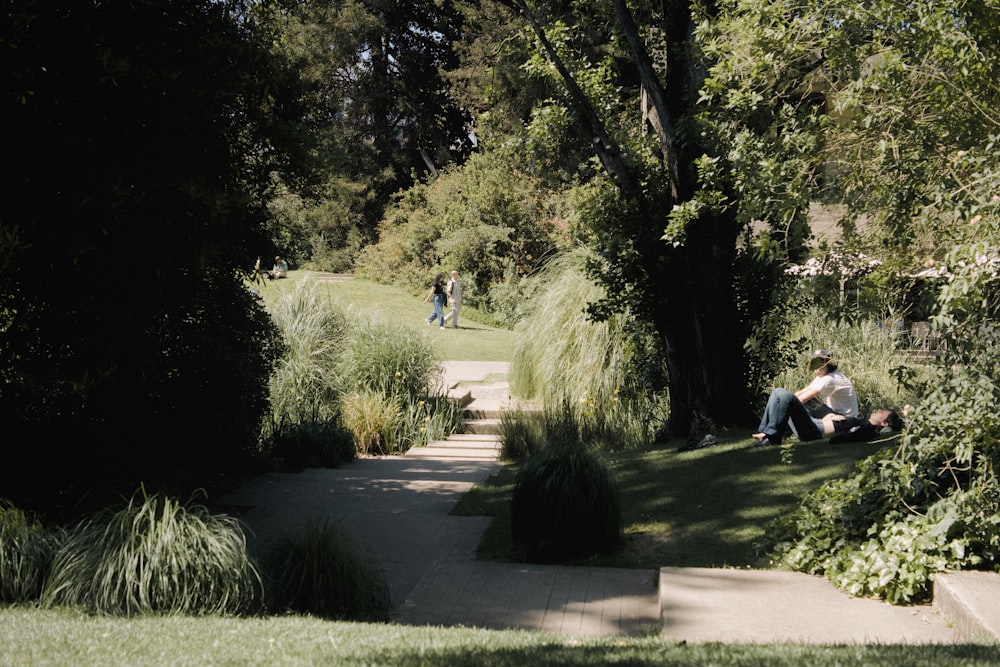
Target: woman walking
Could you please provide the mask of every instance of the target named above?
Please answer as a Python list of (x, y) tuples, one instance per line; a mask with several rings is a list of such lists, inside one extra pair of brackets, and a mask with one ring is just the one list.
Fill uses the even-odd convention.
[(436, 318), (439, 322), (439, 329), (445, 329), (445, 322), (444, 307), (447, 297), (443, 281), (444, 277), (444, 273), (437, 273), (435, 277), (434, 282), (428, 294), (424, 300), (425, 303), (429, 300), (433, 299), (433, 304), (434, 310), (427, 319), (427, 324), (432, 325)]

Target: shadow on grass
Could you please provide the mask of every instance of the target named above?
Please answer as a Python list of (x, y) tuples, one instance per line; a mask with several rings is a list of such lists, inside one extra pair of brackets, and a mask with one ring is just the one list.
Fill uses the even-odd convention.
[[(773, 520), (796, 509), (803, 495), (830, 479), (848, 475), (857, 462), (878, 449), (870, 444), (831, 445), (827, 443), (793, 444), (790, 458), (780, 447), (752, 448), (749, 438), (720, 437), (720, 445), (683, 453), (676, 452), (681, 442), (671, 442), (660, 448), (607, 455), (607, 460), (615, 474), (621, 495), (625, 533), (625, 548), (614, 554), (588, 560), (586, 564), (611, 567), (656, 568), (663, 566), (769, 568), (772, 564), (759, 546)], [(517, 466), (508, 466), (466, 495), (452, 513), (495, 517), (480, 543), (477, 555), (482, 560), (519, 560), (510, 542), (509, 504)]]

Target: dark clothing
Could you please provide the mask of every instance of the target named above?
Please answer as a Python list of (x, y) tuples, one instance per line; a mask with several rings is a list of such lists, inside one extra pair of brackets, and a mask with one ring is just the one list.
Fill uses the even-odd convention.
[(868, 420), (860, 417), (848, 417), (843, 420), (833, 422), (835, 433), (830, 439), (831, 444), (845, 443), (850, 442), (866, 442), (876, 439), (881, 433), (881, 428), (874, 425)]

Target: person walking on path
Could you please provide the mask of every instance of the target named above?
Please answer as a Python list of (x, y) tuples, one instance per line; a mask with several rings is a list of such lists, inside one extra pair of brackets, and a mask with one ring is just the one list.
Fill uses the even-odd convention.
[(459, 279), (458, 271), (454, 270), (450, 273), (451, 277), (446, 286), (446, 293), (451, 307), (449, 311), (444, 320), (446, 324), (448, 319), (452, 320), (453, 328), (458, 329), (458, 315), (462, 297), (462, 288)]
[(828, 414), (834, 413), (849, 417), (859, 416), (858, 399), (852, 383), (838, 368), (838, 364), (829, 351), (821, 349), (815, 351), (809, 363), (809, 368), (814, 374), (814, 380), (794, 394), (799, 401), (806, 406), (813, 417), (820, 418)]
[(429, 300), (433, 299), (433, 311), (427, 319), (427, 324), (432, 325), (436, 319), (439, 321), (439, 328), (444, 330), (445, 326), (444, 306), (447, 298), (443, 281), (444, 277), (444, 273), (438, 273), (435, 277), (433, 284), (430, 290), (424, 300), (425, 303)]

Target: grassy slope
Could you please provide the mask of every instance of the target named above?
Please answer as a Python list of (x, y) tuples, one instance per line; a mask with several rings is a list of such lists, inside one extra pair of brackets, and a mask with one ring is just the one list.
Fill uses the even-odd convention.
[(361, 319), (371, 319), (412, 328), (417, 335), (428, 336), (440, 360), (459, 361), (509, 361), (512, 356), (515, 332), (476, 323), (460, 312), (459, 320), (460, 328), (440, 331), (437, 326), (427, 326), (426, 319), (433, 309), (431, 305), (422, 301), (424, 295), (416, 296), (400, 288), (357, 279), (334, 280), (313, 272), (291, 271), (288, 279), (262, 282), (258, 287), (265, 299), (274, 298), (281, 293), (294, 289), (296, 282), (303, 280), (317, 281), (335, 302)]
[[(644, 451), (626, 452), (607, 456), (620, 486), (626, 542), (621, 552), (594, 559), (591, 563), (604, 566), (654, 568), (665, 566), (734, 567), (768, 568), (773, 566), (760, 544), (770, 521), (794, 509), (802, 494), (819, 486), (825, 480), (850, 473), (856, 462), (874, 450), (872, 445), (856, 444), (835, 447), (824, 444), (798, 445), (787, 463), (782, 461), (782, 448), (750, 448), (748, 435), (723, 435), (718, 446), (678, 454), (678, 441)], [(458, 514), (495, 516), (479, 548), (478, 557), (489, 560), (515, 560), (509, 537), (509, 502), (516, 470), (510, 466), (466, 495), (455, 509)]]

